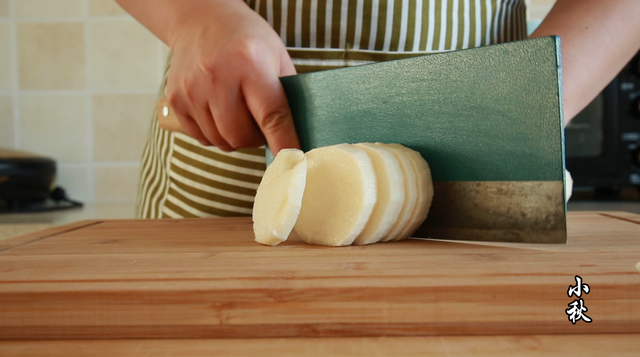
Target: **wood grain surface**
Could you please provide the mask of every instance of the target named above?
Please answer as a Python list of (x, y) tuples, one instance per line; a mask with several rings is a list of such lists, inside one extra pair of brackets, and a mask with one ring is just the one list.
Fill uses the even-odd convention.
[(186, 356), (202, 357), (221, 356), (253, 357), (258, 356), (298, 357), (313, 356), (350, 357), (363, 356), (402, 356), (493, 357), (533, 356), (560, 357), (570, 356), (591, 357), (614, 356), (618, 357), (637, 356), (640, 349), (640, 335), (630, 334), (619, 334), (615, 335), (583, 335), (481, 336), (376, 337), (348, 338), (300, 338), (189, 340), (105, 340), (61, 341), (22, 341), (0, 342), (0, 355), (16, 357), (46, 356), (51, 357), (85, 356), (102, 357), (155, 356), (153, 357)]
[[(295, 238), (278, 247), (266, 247), (254, 242), (249, 218), (127, 221), (88, 221), (0, 242), (0, 339), (222, 338), (249, 337), (321, 337), (463, 335), (597, 334), (640, 333), (640, 274), (635, 266), (640, 260), (640, 216), (620, 213), (572, 213), (568, 219), (568, 244), (481, 243), (422, 240), (336, 248), (308, 245)], [(592, 290), (582, 297), (593, 323), (569, 323), (565, 310), (575, 298), (566, 296), (568, 287), (575, 284), (574, 276), (579, 274)]]

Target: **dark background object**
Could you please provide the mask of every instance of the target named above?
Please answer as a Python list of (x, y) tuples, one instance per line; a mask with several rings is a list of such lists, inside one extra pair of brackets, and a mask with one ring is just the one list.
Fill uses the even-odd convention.
[(82, 206), (82, 204), (68, 199), (63, 189), (55, 186), (56, 170), (56, 164), (54, 160), (24, 152), (5, 149), (0, 149), (0, 213), (38, 212), (70, 208)]
[(573, 176), (574, 186), (591, 188), (602, 194), (618, 192), (622, 187), (629, 186), (640, 187), (640, 52), (621, 72), (603, 91), (596, 99), (572, 120), (565, 130), (567, 168)]

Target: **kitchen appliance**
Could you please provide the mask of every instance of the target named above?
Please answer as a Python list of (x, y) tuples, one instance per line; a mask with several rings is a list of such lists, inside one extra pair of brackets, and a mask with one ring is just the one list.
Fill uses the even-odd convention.
[(615, 190), (624, 186), (640, 186), (640, 53), (638, 53), (631, 62), (627, 64), (616, 78), (580, 113), (569, 123), (565, 130), (567, 168), (572, 174), (575, 186), (595, 187), (600, 190)]
[(25, 152), (6, 149), (0, 149), (0, 213), (16, 213), (49, 211), (83, 206), (80, 202), (69, 200), (63, 189), (55, 186), (56, 170), (56, 164), (54, 160)]

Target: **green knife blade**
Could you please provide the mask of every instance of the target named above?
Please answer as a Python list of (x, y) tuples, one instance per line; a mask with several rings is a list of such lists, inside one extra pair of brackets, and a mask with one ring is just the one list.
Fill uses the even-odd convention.
[(303, 150), (341, 143), (373, 142), (400, 143), (420, 152), (430, 165), (434, 182), (434, 200), (427, 220), (414, 236), (444, 239), (521, 242), (566, 243), (566, 206), (564, 200), (564, 151), (560, 49), (559, 38), (552, 36), (489, 46), (292, 76), (281, 78), (291, 109)]

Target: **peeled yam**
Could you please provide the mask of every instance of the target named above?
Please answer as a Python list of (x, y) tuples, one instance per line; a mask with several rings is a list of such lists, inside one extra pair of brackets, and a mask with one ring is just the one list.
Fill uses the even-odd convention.
[(572, 195), (573, 187), (573, 180), (571, 175), (570, 172), (565, 169), (565, 202), (569, 202), (568, 201)]
[(307, 179), (301, 210), (294, 228), (297, 234), (307, 243), (334, 246), (350, 245), (363, 230), (370, 217), (377, 199), (377, 181), (372, 161), (364, 150), (347, 144), (340, 144), (316, 149), (306, 152), (307, 162)]
[(268, 245), (276, 245), (287, 239), (295, 224), (301, 209), (307, 174), (307, 159), (302, 151), (295, 149), (283, 149), (277, 155), (274, 161), (267, 168), (257, 191), (253, 208), (253, 225), (256, 242)]
[(377, 143), (375, 144), (388, 150), (394, 154), (400, 164), (401, 171), (404, 178), (404, 184), (405, 198), (403, 206), (396, 222), (389, 232), (382, 238), (381, 242), (386, 242), (394, 240), (400, 237), (400, 233), (403, 231), (410, 219), (414, 210), (417, 200), (417, 174), (413, 167), (411, 160), (405, 152), (395, 147), (384, 144)]
[(430, 169), (427, 163), (419, 152), (398, 144), (388, 144), (386, 145), (395, 148), (405, 153), (411, 161), (413, 168), (416, 173), (417, 185), (417, 197), (416, 204), (409, 220), (406, 226), (394, 240), (400, 240), (409, 237), (424, 221), (427, 217), (434, 193)]
[(401, 172), (400, 165), (394, 154), (379, 146), (370, 143), (354, 144), (354, 146), (363, 150), (368, 154), (372, 161), (377, 180), (378, 197), (368, 222), (363, 230), (358, 237), (354, 240), (353, 244), (369, 244), (378, 242), (389, 232), (397, 220), (403, 206), (405, 197), (404, 188), (404, 179)]
[(256, 195), (253, 213), (254, 230), (256, 241), (263, 244), (276, 245), (287, 239), (293, 229), (306, 243), (334, 246), (392, 241), (407, 238), (426, 218), (433, 196), (433, 189), (429, 166), (418, 152), (397, 144), (363, 143), (354, 145), (343, 144), (315, 149), (305, 154), (295, 148), (282, 150), (265, 172)]

